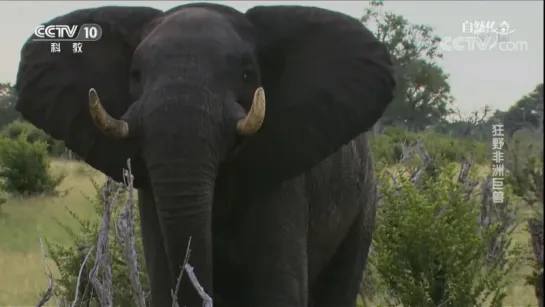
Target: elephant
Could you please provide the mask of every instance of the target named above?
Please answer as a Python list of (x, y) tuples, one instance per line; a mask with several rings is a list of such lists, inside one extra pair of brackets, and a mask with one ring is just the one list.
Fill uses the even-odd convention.
[[(228, 6), (206, 3), (190, 3), (164, 11), (148, 7), (108, 6), (76, 10), (50, 20), (44, 25), (101, 25), (102, 33), (100, 40), (82, 42), (82, 53), (71, 53), (72, 42), (60, 41), (61, 52), (51, 54), (50, 43), (29, 38), (23, 45), (15, 86), (18, 97), (16, 108), (26, 120), (58, 139), (90, 165), (116, 181), (121, 181), (129, 158), (138, 196), (145, 263), (151, 289), (151, 306), (172, 306), (172, 294), (190, 241), (190, 262), (202, 287), (214, 300), (215, 306), (262, 307), (354, 307), (370, 247), (376, 212), (376, 181), (367, 133), (391, 102), (396, 85), (390, 52), (359, 20), (338, 12), (310, 6), (255, 6), (244, 13)], [(201, 306), (202, 300), (184, 273), (176, 298), (181, 306)]]

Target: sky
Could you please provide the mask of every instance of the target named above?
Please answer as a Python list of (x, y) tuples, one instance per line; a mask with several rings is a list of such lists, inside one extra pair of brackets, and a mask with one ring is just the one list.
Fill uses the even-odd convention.
[[(413, 23), (430, 25), (435, 29), (435, 33), (444, 40), (475, 36), (464, 29), (464, 22), (482, 21), (486, 23), (494, 22), (496, 26), (505, 21), (510, 27), (509, 45), (504, 44), (503, 51), (498, 46), (482, 45), (487, 50), (448, 50), (449, 46), (442, 48), (444, 55), (439, 63), (450, 76), (451, 92), (455, 99), (455, 106), (465, 114), (489, 105), (496, 109), (505, 110), (523, 96), (533, 90), (537, 84), (543, 82), (543, 1), (391, 1), (385, 0), (384, 10), (400, 14)], [(0, 36), (1, 40), (0, 57), (0, 82), (14, 82), (20, 57), (20, 48), (33, 32), (36, 26), (53, 18), (76, 9), (108, 5), (125, 6), (149, 6), (163, 10), (188, 2), (186, 1), (20, 1), (0, 1)], [(311, 5), (337, 11), (359, 18), (369, 4), (365, 1), (204, 1), (222, 3), (243, 12), (256, 5)], [(504, 50), (515, 45), (517, 50)]]

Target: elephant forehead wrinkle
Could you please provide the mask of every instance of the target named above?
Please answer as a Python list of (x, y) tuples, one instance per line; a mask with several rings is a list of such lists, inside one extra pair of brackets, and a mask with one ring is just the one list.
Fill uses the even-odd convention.
[(172, 13), (165, 17), (165, 21), (172, 21), (182, 23), (202, 23), (207, 24), (211, 22), (217, 22), (226, 23), (225, 17), (217, 12), (204, 8), (192, 7), (181, 10), (176, 11)]
[[(232, 28), (230, 24), (226, 18), (220, 14), (203, 8), (189, 8), (184, 10), (180, 10), (165, 16), (152, 32), (156, 32), (157, 29), (165, 29), (165, 31), (161, 31), (160, 35), (169, 35), (180, 36), (180, 29), (183, 29), (183, 32), (196, 33), (200, 35), (206, 35), (210, 36), (210, 32), (216, 35), (218, 31)], [(234, 33), (234, 29), (230, 30)]]
[(213, 48), (218, 48), (217, 43), (234, 43), (242, 41), (236, 31), (224, 16), (216, 12), (201, 8), (188, 8), (186, 9), (177, 11), (163, 17), (156, 25), (146, 36), (141, 44), (151, 44), (159, 42), (162, 44), (168, 44), (172, 43), (177, 45), (181, 44), (194, 45), (206, 44)]

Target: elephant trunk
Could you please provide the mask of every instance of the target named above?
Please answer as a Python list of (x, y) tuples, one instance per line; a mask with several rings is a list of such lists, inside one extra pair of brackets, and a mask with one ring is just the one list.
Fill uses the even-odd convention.
[[(172, 86), (162, 86), (132, 105), (121, 120), (112, 118), (103, 107), (95, 90), (91, 89), (89, 93), (89, 105), (91, 116), (97, 128), (107, 135), (118, 138), (137, 136), (142, 140), (143, 154), (148, 170), (170, 269), (170, 275), (163, 278), (170, 279), (171, 289), (174, 289), (191, 239), (191, 257), (190, 261), (201, 284), (207, 293), (213, 294), (212, 208), (215, 183), (220, 159), (235, 142), (234, 133), (244, 136), (255, 134), (260, 128), (263, 122), (265, 113), (265, 93), (261, 87), (256, 90), (251, 108), (247, 114), (235, 103), (224, 104), (208, 91), (193, 87), (176, 84)], [(201, 300), (185, 274), (178, 292), (178, 301), (186, 306), (199, 306)], [(229, 128), (223, 132), (221, 131), (232, 124), (233, 128), (230, 138)]]
[[(218, 166), (218, 121), (206, 102), (201, 99), (196, 103), (190, 103), (199, 97), (192, 97), (186, 102), (180, 101), (165, 102), (144, 118), (145, 126), (144, 155), (149, 173), (171, 272), (170, 277), (173, 290), (186, 254), (188, 241), (191, 237), (191, 251), (190, 264), (194, 267), (197, 278), (208, 294), (213, 295), (212, 223), (212, 208), (214, 187)], [(178, 294), (178, 301), (185, 306), (201, 306), (201, 300), (185, 273)]]

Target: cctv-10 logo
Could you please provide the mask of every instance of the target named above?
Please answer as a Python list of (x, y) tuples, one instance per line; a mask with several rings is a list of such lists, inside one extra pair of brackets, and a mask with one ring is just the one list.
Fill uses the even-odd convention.
[(102, 30), (99, 24), (85, 24), (80, 26), (76, 25), (40, 25), (35, 28), (33, 41), (96, 41), (100, 39), (102, 35)]

